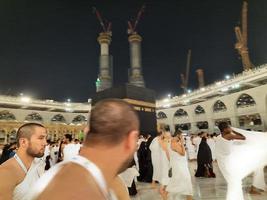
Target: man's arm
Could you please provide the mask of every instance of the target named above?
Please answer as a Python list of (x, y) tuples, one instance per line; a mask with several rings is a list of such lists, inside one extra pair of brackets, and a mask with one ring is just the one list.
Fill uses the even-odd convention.
[(246, 140), (246, 137), (243, 135), (235, 131), (232, 132), (236, 135), (236, 137), (240, 139), (238, 140)]
[(171, 149), (175, 151), (181, 155), (184, 156), (185, 154), (185, 150), (183, 145), (180, 140), (180, 142), (177, 142), (173, 139), (171, 142)]
[(12, 198), (13, 192), (16, 186), (16, 175), (12, 174), (11, 170), (5, 167), (0, 167), (0, 199), (3, 200), (11, 200)]
[(224, 138), (230, 140), (246, 140), (246, 137), (243, 135), (237, 132), (233, 131), (234, 134), (229, 133), (229, 134), (224, 135)]

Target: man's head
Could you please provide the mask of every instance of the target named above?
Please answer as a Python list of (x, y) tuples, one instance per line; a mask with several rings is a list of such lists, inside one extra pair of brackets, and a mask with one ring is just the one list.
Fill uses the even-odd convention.
[(231, 128), (227, 122), (220, 122), (218, 126), (218, 127), (222, 134), (228, 134), (232, 132)]
[(63, 141), (66, 143), (70, 143), (72, 140), (72, 135), (70, 134), (65, 134), (64, 137)]
[(157, 132), (161, 134), (161, 133), (165, 131), (165, 129), (166, 125), (162, 123), (157, 123)]
[(29, 156), (41, 158), (44, 155), (45, 147), (47, 144), (46, 139), (47, 135), (46, 130), (43, 125), (36, 123), (26, 123), (19, 128), (17, 132), (17, 142), (18, 150), (21, 150), (26, 152)]
[(201, 136), (202, 138), (206, 138), (207, 140), (208, 136), (208, 133), (206, 132), (202, 132)]
[(182, 136), (182, 131), (179, 129), (177, 129), (172, 136), (172, 137), (176, 137), (180, 139)]
[(86, 136), (84, 143), (85, 146), (95, 148), (100, 147), (108, 149), (113, 149), (117, 153), (121, 160), (120, 171), (121, 171), (128, 167), (130, 161), (132, 161), (134, 152), (136, 151), (139, 132), (139, 122), (138, 117), (135, 111), (131, 105), (124, 101), (119, 99), (107, 99), (99, 102), (95, 105), (91, 111), (91, 114), (89, 118), (89, 130)]

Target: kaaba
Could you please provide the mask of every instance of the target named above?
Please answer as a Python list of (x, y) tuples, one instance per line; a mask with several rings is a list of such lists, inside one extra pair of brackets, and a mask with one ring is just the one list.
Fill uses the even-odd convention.
[(108, 98), (117, 98), (122, 99), (126, 101), (132, 105), (137, 112), (140, 120), (140, 133), (142, 133), (154, 135), (156, 134), (156, 123), (155, 100), (155, 92), (152, 90), (147, 88), (139, 87), (133, 85), (127, 84), (117, 87), (110, 88), (96, 93), (92, 98), (92, 106), (93, 106), (99, 101)]

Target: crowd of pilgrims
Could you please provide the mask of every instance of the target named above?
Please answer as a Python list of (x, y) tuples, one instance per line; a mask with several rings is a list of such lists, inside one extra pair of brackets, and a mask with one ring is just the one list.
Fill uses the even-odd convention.
[[(163, 199), (179, 199), (182, 195), (188, 200), (192, 199), (193, 193), (190, 171), (189, 170), (188, 163), (197, 159), (197, 169), (195, 169), (195, 177), (215, 178), (216, 176), (213, 171), (212, 162), (216, 160), (215, 153), (216, 134), (210, 135), (204, 132), (189, 136), (177, 129), (172, 135), (167, 129), (161, 129), (162, 131), (155, 137), (153, 137), (149, 134), (141, 134), (138, 143), (138, 149), (134, 158), (135, 158), (136, 167), (139, 172), (138, 181), (143, 182), (151, 182), (154, 187), (158, 182), (160, 185), (159, 191)], [(130, 190), (136, 191), (132, 187)]]
[[(128, 169), (119, 175), (120, 177), (128, 188), (129, 194), (132, 196), (137, 194), (136, 181), (141, 182), (152, 183), (152, 187), (156, 188), (159, 183), (159, 192), (163, 199), (174, 199), (181, 198), (178, 196), (183, 196), (188, 200), (192, 199), (193, 192), (190, 171), (189, 173), (188, 162), (197, 160), (197, 168), (195, 171), (195, 177), (211, 177), (216, 178), (212, 168), (212, 162), (216, 159), (215, 154), (215, 142), (216, 134), (210, 135), (204, 132), (189, 136), (178, 130), (173, 134), (163, 128), (162, 131), (153, 136), (149, 134), (140, 134), (138, 142), (138, 147), (133, 160)], [(45, 170), (47, 170), (57, 163), (71, 158), (79, 154), (80, 147), (82, 146), (82, 142), (77, 139), (73, 140), (71, 134), (65, 134), (63, 139), (56, 142), (52, 142), (48, 140), (43, 159), (45, 162)], [(15, 142), (4, 146), (0, 160), (0, 164), (4, 162), (15, 155), (16, 147)]]

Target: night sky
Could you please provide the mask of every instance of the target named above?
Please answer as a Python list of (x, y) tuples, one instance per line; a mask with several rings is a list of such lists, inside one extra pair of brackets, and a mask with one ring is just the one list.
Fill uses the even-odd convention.
[[(0, 4), (0, 95), (17, 95), (22, 92), (33, 97), (41, 99), (52, 99), (64, 102), (68, 97), (77, 102), (85, 102), (95, 91), (95, 83), (98, 73), (99, 46), (96, 40), (101, 27), (92, 11), (92, 7), (96, 6), (103, 16), (111, 22), (113, 35), (110, 50), (114, 60), (114, 84), (118, 85), (127, 82), (127, 71), (130, 66), (129, 53), (129, 46), (127, 38), (127, 20), (134, 19), (138, 11), (144, 2), (139, 0), (105, 0), (92, 1), (88, 0), (31, 0), (3, 0)], [(144, 77), (147, 87), (155, 90), (159, 99), (170, 93), (174, 95), (181, 94), (180, 83), (180, 73), (185, 71), (187, 53), (188, 49), (192, 49), (192, 64), (189, 85), (190, 89), (196, 88), (196, 69), (200, 68), (204, 69), (206, 83), (210, 83), (223, 78), (225, 74), (238, 73), (242, 71), (241, 61), (234, 47), (235, 40), (234, 27), (240, 23), (241, 16), (242, 0), (204, 0), (200, 1), (192, 0), (148, 0), (146, 4), (146, 9), (137, 29), (143, 38), (142, 49), (142, 60)], [(267, 64), (267, 0), (250, 0), (249, 5), (248, 24), (248, 44), (253, 65)]]

